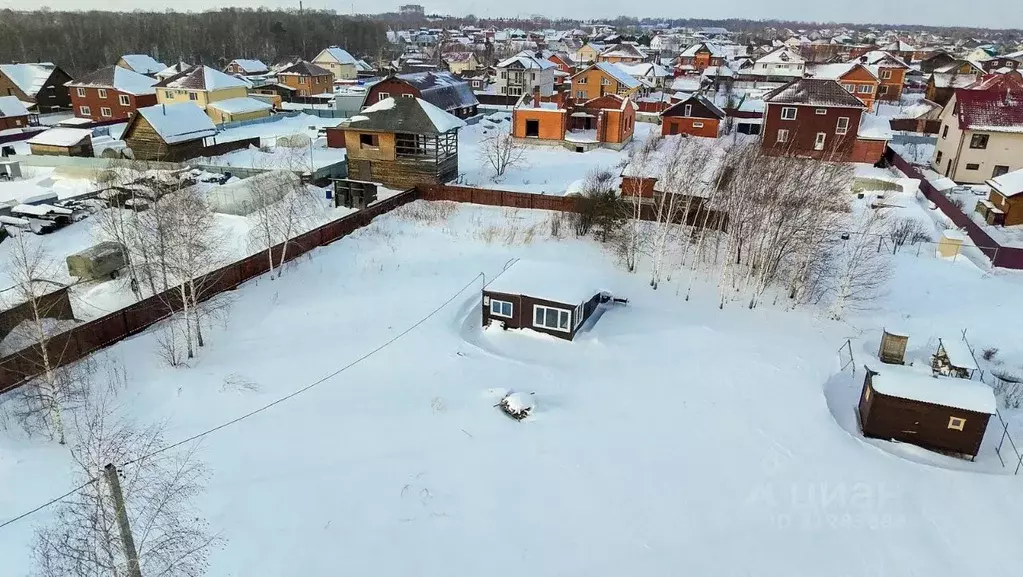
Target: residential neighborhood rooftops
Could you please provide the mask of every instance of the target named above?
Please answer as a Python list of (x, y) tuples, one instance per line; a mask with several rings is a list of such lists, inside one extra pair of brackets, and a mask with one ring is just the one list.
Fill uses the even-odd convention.
[(806, 78), (799, 78), (791, 81), (780, 87), (773, 90), (764, 96), (764, 101), (770, 104), (794, 104), (816, 106), (826, 106), (864, 108), (863, 103), (834, 80), (828, 79)]
[(640, 85), (639, 81), (632, 77), (622, 68), (615, 64), (607, 62), (598, 62), (592, 66), (609, 75), (621, 84), (627, 88), (634, 88)]
[(477, 106), (479, 102), (468, 83), (447, 72), (437, 71), (421, 72), (397, 75), (396, 78), (407, 82), (418, 90), (423, 97), (427, 98), (437, 106), (447, 110)]
[(857, 68), (861, 68), (865, 70), (869, 73), (877, 80), (878, 74), (878, 67), (873, 65), (863, 65), (858, 62), (848, 62), (844, 63), (820, 64), (811, 67), (808, 72), (814, 78), (818, 78), (838, 80), (850, 72)]
[(979, 90), (968, 90), (958, 89), (955, 93), (959, 126), (962, 131), (968, 129), (981, 131), (1023, 133), (1023, 95), (995, 91)]
[(987, 184), (1000, 194), (1007, 197), (1011, 197), (1023, 194), (1023, 168), (988, 180)]
[(148, 107), (138, 108), (136, 117), (131, 120), (135, 123), (135, 118), (144, 118), (167, 144), (174, 144), (216, 135), (217, 129), (210, 117), (197, 105), (191, 102), (183, 102), (171, 104), (160, 104)]
[(7, 117), (12, 117), (27, 116), (29, 113), (24, 104), (14, 96), (0, 96), (0, 118)]
[(93, 132), (89, 129), (69, 128), (52, 128), (34, 136), (27, 141), (31, 145), (36, 145), (60, 147), (67, 147), (74, 146), (91, 137)]
[(631, 44), (621, 43), (610, 47), (600, 53), (601, 57), (610, 58), (642, 59), (646, 57), (637, 47)]
[(329, 70), (305, 60), (301, 60), (290, 65), (278, 71), (277, 75), (286, 75), (309, 76), (313, 77), (320, 76), (327, 76), (332, 74)]
[(107, 66), (66, 84), (68, 87), (85, 88), (105, 88), (132, 95), (150, 95), (155, 93), (154, 85), (158, 82), (151, 77), (117, 66)]
[(415, 134), (435, 135), (465, 127), (465, 122), (421, 98), (395, 98), (391, 96), (364, 109), (357, 115), (342, 123), (340, 127), (358, 131), (381, 132), (405, 132)]
[(518, 67), (523, 69), (540, 70), (544, 70), (556, 68), (556, 64), (544, 58), (540, 58), (527, 52), (524, 52), (503, 60), (496, 65), (497, 68)]
[(158, 82), (155, 86), (159, 88), (168, 88), (190, 90), (205, 90), (209, 91), (239, 87), (248, 88), (252, 85), (247, 81), (206, 66), (197, 66), (191, 69)]
[(53, 63), (42, 62), (40, 63), (0, 64), (0, 73), (8, 78), (23, 92), (33, 98), (45, 85), (56, 67)]

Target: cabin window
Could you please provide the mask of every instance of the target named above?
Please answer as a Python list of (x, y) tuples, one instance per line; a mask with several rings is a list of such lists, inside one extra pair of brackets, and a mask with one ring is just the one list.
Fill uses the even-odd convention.
[(79, 111), (81, 116), (89, 116), (91, 115), (91, 111), (89, 106), (80, 106)]
[(948, 125), (944, 125), (942, 129), (942, 139), (946, 139), (948, 133), (949, 127)]
[(985, 134), (976, 134), (971, 137), (970, 148), (973, 149), (986, 149), (988, 144), (989, 139), (989, 135)]
[(77, 96), (82, 98), (86, 97), (86, 89), (84, 88), (77, 88)]
[(299, 76), (298, 80), (298, 84), (302, 85), (306, 84), (306, 78), (302, 76)]
[(573, 329), (577, 329), (580, 325), (582, 323), (585, 311), (585, 303), (580, 303), (575, 309), (573, 313), (574, 322), (573, 323)]
[(797, 107), (783, 107), (781, 113), (781, 120), (794, 120), (797, 115)]
[(390, 97), (389, 93), (385, 92), (379, 92), (378, 95), (378, 101), (382, 101)]
[(378, 148), (378, 135), (374, 134), (360, 134), (359, 139), (360, 143), (360, 147)]
[(587, 79), (586, 77), (582, 77), (575, 81), (578, 84), (587, 84)]
[(789, 136), (789, 131), (785, 129), (779, 129), (777, 132), (777, 143), (784, 143), (788, 142)]
[(858, 89), (858, 93), (863, 94), (872, 94), (873, 92), (873, 87), (870, 85), (863, 84), (865, 85), (859, 85)]
[(966, 170), (979, 170), (979, 164), (975, 163), (968, 163), (964, 166)]
[(193, 92), (189, 92), (191, 93), (188, 93), (189, 99), (190, 101), (194, 101), (198, 100), (198, 94)]
[(513, 306), (511, 302), (495, 300), (496, 299), (491, 299), (490, 304), (490, 315), (507, 318), (512, 318)]
[(892, 71), (890, 70), (881, 70), (880, 73), (880, 78), (883, 80), (887, 80), (891, 79), (892, 75)]
[(128, 95), (122, 94), (123, 95), (119, 95), (119, 104), (122, 106), (130, 106), (130, 98)]
[(107, 107), (101, 107), (100, 112), (102, 117), (108, 117), (106, 118), (112, 117), (111, 109)]
[(101, 99), (106, 99), (107, 97), (107, 93), (106, 89), (98, 89), (98, 97)]
[(533, 326), (537, 327), (566, 332), (570, 332), (570, 323), (571, 311), (538, 305), (534, 305), (534, 319)]
[(948, 429), (963, 431), (966, 423), (966, 418), (953, 417), (949, 417)]
[(692, 115), (692, 105), (687, 103), (684, 107), (684, 117), (688, 117)]
[(842, 87), (846, 90), (851, 93), (854, 93), (855, 91), (856, 86), (853, 84), (842, 84)]
[(849, 117), (839, 117), (836, 126), (836, 135), (843, 135), (847, 134), (849, 125)]
[(693, 122), (692, 125), (693, 128), (702, 128), (704, 125), (704, 123), (702, 122)]
[(823, 108), (819, 108), (815, 109), (815, 114), (818, 115), (826, 115), (827, 113), (827, 109)]

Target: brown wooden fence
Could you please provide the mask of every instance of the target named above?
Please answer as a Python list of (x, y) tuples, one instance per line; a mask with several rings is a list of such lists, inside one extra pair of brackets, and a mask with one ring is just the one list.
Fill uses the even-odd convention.
[[(182, 308), (181, 290), (179, 286), (53, 336), (45, 344), (53, 366), (62, 366), (76, 361), (92, 353), (113, 345), (129, 336), (138, 334)], [(406, 191), (359, 211), (325, 224), (293, 239), (287, 244), (286, 263), (315, 248), (332, 243), (369, 224), (373, 219), (415, 199), (415, 189)], [(269, 271), (269, 261), (265, 252), (260, 252), (213, 271), (194, 280), (199, 300), (204, 301)], [(35, 345), (0, 360), (0, 393), (15, 388), (30, 378), (42, 372), (42, 347)], [(272, 248), (273, 259), (278, 263), (284, 247), (283, 243)]]

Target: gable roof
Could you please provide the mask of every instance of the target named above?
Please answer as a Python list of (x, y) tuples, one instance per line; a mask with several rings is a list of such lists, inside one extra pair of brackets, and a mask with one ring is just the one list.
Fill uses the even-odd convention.
[(899, 68), (910, 69), (909, 65), (905, 63), (902, 59), (897, 57), (886, 51), (880, 50), (872, 50), (865, 53), (858, 58), (850, 61), (861, 61), (871, 65), (880, 65), (889, 68)]
[(475, 57), (474, 53), (470, 52), (448, 52), (443, 55), (443, 61), (450, 63), (461, 63), (469, 61)]
[(798, 104), (823, 107), (839, 107), (864, 108), (863, 103), (834, 80), (813, 78), (799, 78), (791, 81), (780, 87), (773, 90), (765, 95), (763, 99), (767, 104)]
[(174, 144), (196, 140), (215, 135), (218, 131), (210, 117), (197, 105), (191, 102), (183, 102), (171, 104), (160, 104), (148, 107), (139, 108), (125, 129), (124, 134), (129, 136), (133, 128), (141, 117), (152, 127), (165, 143)]
[(358, 131), (381, 132), (402, 132), (415, 134), (436, 135), (464, 127), (465, 122), (421, 98), (391, 97), (363, 109), (360, 113), (341, 123), (340, 127)]
[(187, 63), (179, 61), (179, 62), (168, 67), (156, 73), (155, 76), (159, 79), (165, 79), (173, 76), (177, 74), (191, 69), (193, 66)]
[(479, 102), (468, 83), (445, 71), (429, 71), (397, 75), (396, 78), (405, 82), (419, 90), (421, 97), (430, 103), (444, 110), (449, 110), (477, 106)]
[(72, 82), (68, 82), (65, 86), (74, 87), (105, 88), (132, 95), (150, 95), (156, 93), (153, 87), (157, 82), (154, 78), (117, 66), (108, 66), (92, 72)]
[(604, 50), (600, 55), (604, 57), (629, 58), (635, 58), (642, 59), (646, 56), (634, 46), (630, 44), (620, 43)]
[(805, 59), (797, 53), (788, 48), (783, 46), (776, 49), (768, 53), (756, 60), (756, 63), (805, 63)]
[(999, 88), (1011, 89), (1014, 87), (1023, 93), (1023, 79), (1018, 72), (1013, 72), (1002, 74), (988, 74), (965, 87), (974, 90), (989, 90)]
[(1023, 194), (1023, 169), (1019, 169), (988, 180), (987, 184), (1004, 196), (1008, 197), (1012, 197)]
[(677, 113), (684, 112), (684, 105), (693, 101), (701, 105), (718, 118), (723, 119), (727, 114), (711, 100), (700, 94), (694, 94), (674, 104), (663, 111), (660, 116), (673, 116)]
[(235, 59), (229, 64), (236, 64), (245, 74), (258, 74), (268, 72), (269, 68), (266, 64), (259, 60), (255, 59)]
[(196, 67), (167, 78), (157, 83), (154, 87), (193, 90), (204, 90), (209, 91), (241, 87), (248, 88), (252, 85), (247, 81), (206, 66), (196, 66)]
[(314, 61), (321, 60), (321, 57), (329, 57), (341, 64), (357, 65), (357, 61), (348, 51), (336, 46), (332, 46), (325, 49), (313, 59)]
[(539, 58), (527, 51), (523, 52), (499, 62), (495, 68), (505, 68), (517, 65), (524, 69), (539, 70), (545, 70), (558, 67), (554, 63), (544, 58)]
[(638, 63), (634, 64), (615, 64), (632, 77), (651, 77), (658, 78), (671, 76), (672, 74), (669, 70), (657, 64), (649, 63)]
[(142, 74), (154, 74), (166, 68), (166, 65), (145, 54), (127, 54), (120, 57), (133, 71)]
[(27, 109), (21, 101), (15, 96), (0, 96), (0, 118), (27, 116), (29, 113)]
[(717, 57), (724, 58), (726, 55), (724, 51), (717, 44), (709, 42), (702, 42), (690, 46), (679, 55), (683, 57), (693, 57), (697, 55), (697, 53), (704, 49), (709, 52), (711, 57)]
[(933, 72), (930, 78), (936, 88), (964, 88), (971, 85), (977, 81), (977, 76), (970, 74), (954, 74)]
[(572, 76), (573, 80), (577, 76), (595, 68), (607, 74), (626, 87), (631, 89), (640, 86), (639, 81), (632, 77), (622, 68), (616, 64), (605, 62), (600, 62), (592, 65)]
[(46, 62), (40, 63), (0, 64), (0, 74), (4, 75), (24, 93), (30, 97), (34, 97), (44, 87), (56, 68), (54, 64)]
[(838, 80), (854, 70), (854, 69), (861, 68), (866, 71), (877, 81), (879, 73), (877, 66), (863, 65), (858, 62), (847, 62), (845, 63), (822, 64), (814, 65), (808, 72), (815, 78)]
[(953, 109), (956, 110), (960, 130), (976, 130), (988, 132), (1000, 132), (1023, 133), (1023, 95), (1018, 92), (990, 90), (970, 90), (956, 89), (955, 96), (958, 106)]
[(333, 75), (330, 71), (320, 66), (304, 60), (300, 60), (278, 71), (277, 75), (287, 75), (310, 76), (312, 77)]

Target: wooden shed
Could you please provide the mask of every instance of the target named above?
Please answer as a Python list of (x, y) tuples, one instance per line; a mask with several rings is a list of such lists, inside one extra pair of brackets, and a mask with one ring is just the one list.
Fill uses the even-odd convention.
[(573, 340), (581, 326), (596, 311), (601, 300), (601, 292), (591, 274), (584, 271), (550, 263), (520, 260), (515, 262), (499, 276), (485, 286), (482, 292), (482, 317), (483, 327), (495, 322), (502, 322), (505, 328), (530, 329), (568, 340)]
[(205, 145), (205, 139), (216, 135), (217, 129), (210, 117), (197, 105), (191, 102), (184, 102), (139, 108), (124, 130), (122, 138), (131, 150), (136, 160), (177, 162), (201, 156)]
[(91, 130), (71, 128), (53, 128), (40, 133), (28, 140), (32, 155), (60, 156), (93, 157), (94, 153)]
[(883, 331), (878, 356), (882, 362), (892, 364), (904, 364), (906, 349), (908, 342), (908, 334), (886, 328)]
[(964, 379), (972, 379), (974, 373), (978, 368), (971, 352), (963, 341), (954, 339), (944, 340), (939, 338), (937, 350), (932, 357), (932, 369), (935, 375), (949, 376)]
[(858, 407), (859, 423), (864, 436), (906, 442), (935, 451), (973, 458), (978, 454), (990, 416), (996, 412), (996, 400), (992, 389), (982, 382), (928, 375), (908, 367), (885, 365), (875, 368), (867, 367)]

